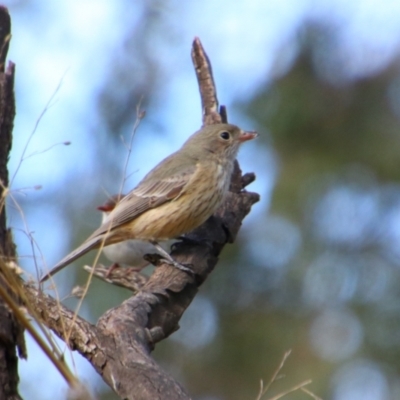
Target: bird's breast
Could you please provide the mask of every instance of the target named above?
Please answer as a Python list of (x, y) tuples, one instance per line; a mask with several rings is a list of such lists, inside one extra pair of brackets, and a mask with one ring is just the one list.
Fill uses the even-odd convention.
[(204, 222), (214, 213), (221, 203), (229, 187), (233, 164), (229, 165), (225, 165), (215, 162), (199, 164), (191, 179), (181, 193), (173, 200), (155, 208), (147, 211), (134, 220), (129, 224), (130, 236), (138, 239), (147, 240), (165, 240), (177, 237), (192, 230), (200, 225)]

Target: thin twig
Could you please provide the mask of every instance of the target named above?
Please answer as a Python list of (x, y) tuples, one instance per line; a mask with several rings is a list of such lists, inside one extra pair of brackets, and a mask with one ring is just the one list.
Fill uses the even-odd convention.
[(77, 384), (78, 380), (71, 372), (66, 365), (61, 359), (57, 359), (54, 354), (37, 332), (16, 303), (8, 293), (2, 285), (0, 285), (0, 295), (11, 309), (18, 320), (23, 326), (31, 335), (36, 342), (49, 359), (64, 378), (69, 385), (73, 386)]
[(35, 123), (34, 128), (29, 136), (22, 153), (19, 162), (11, 180), (10, 186), (11, 188), (13, 183), (18, 172), (23, 162), (26, 158), (26, 153), (30, 143), (33, 138), (42, 119), (47, 111), (55, 104), (53, 101), (56, 95), (60, 89), (64, 79), (68, 71), (68, 68), (61, 78), (56, 88), (48, 101), (45, 106)]
[[(88, 277), (80, 295), (79, 301), (75, 310), (73, 319), (69, 330), (65, 334), (65, 341), (68, 347), (69, 340), (73, 331), (73, 327), (81, 307), (89, 289), (90, 284), (92, 280), (94, 272), (102, 251), (104, 247), (108, 232), (106, 232), (97, 252)], [(142, 98), (137, 107), (137, 117), (135, 121), (129, 143), (128, 142), (127, 148), (128, 152), (123, 172), (123, 179), (121, 185), (120, 193), (122, 193), (123, 187), (125, 182), (125, 178), (133, 145), (133, 139), (141, 120), (145, 117), (145, 112), (140, 110)], [(126, 145), (124, 141), (122, 142)], [(109, 229), (111, 229), (111, 224)]]
[(59, 142), (52, 145), (46, 148), (46, 149), (34, 151), (34, 152), (28, 155), (23, 158), (23, 161), (28, 159), (34, 156), (42, 154), (54, 148), (55, 147), (62, 145), (67, 146), (71, 144), (71, 142), (69, 141), (65, 141), (63, 142)]
[(299, 389), (304, 392), (310, 396), (315, 400), (323, 400), (323, 399), (319, 397), (309, 390), (307, 388), (303, 387)]
[(123, 192), (123, 189), (127, 179), (128, 179), (127, 174), (127, 170), (130, 158), (132, 152), (133, 142), (134, 137), (142, 119), (145, 117), (145, 111), (141, 109), (142, 98), (141, 98), (136, 108), (136, 119), (133, 126), (129, 143), (126, 145), (125, 141), (121, 138), (126, 147), (128, 152), (127, 155), (123, 171), (121, 186), (119, 192), (120, 196)]
[(269, 400), (278, 400), (282, 398), (288, 394), (303, 388), (303, 387), (312, 383), (312, 380), (307, 380), (295, 386), (288, 390), (277, 395), (273, 397), (268, 399)]
[[(59, 358), (61, 358), (61, 352), (59, 347), (42, 323), (41, 323), (36, 311), (32, 306), (31, 302), (27, 300), (26, 294), (21, 284), (21, 281), (17, 278), (15, 274), (19, 275), (19, 267), (15, 265), (13, 268), (15, 272), (14, 274), (7, 266), (13, 264), (8, 264), (0, 263), (0, 268), (4, 276), (8, 283), (8, 287), (12, 288), (17, 295), (22, 301), (29, 313), (36, 321), (40, 330), (47, 340), (51, 347), (53, 351), (57, 356)], [(31, 244), (36, 246), (40, 250), (38, 245), (31, 234), (21, 229), (22, 232), (28, 236), (32, 240)], [(34, 259), (37, 258), (33, 255)], [(21, 272), (23, 271), (21, 268)]]
[[(31, 247), (36, 271), (38, 272), (37, 258), (35, 248), (37, 248), (40, 254), (43, 264), (44, 262), (44, 257), (30, 230), (24, 212), (15, 198), (11, 193), (13, 193), (9, 189), (3, 186), (2, 182), (0, 182), (0, 186), (1, 186), (3, 190), (4, 198), (9, 197), (18, 211), (24, 226), (25, 232), (29, 240)], [(2, 202), (0, 205), (2, 207), (5, 203)]]
[(292, 350), (289, 350), (285, 352), (283, 357), (278, 367), (275, 371), (266, 387), (263, 390), (263, 382), (261, 379), (261, 387), (258, 395), (256, 399), (256, 400), (260, 400), (263, 395), (268, 391), (273, 382), (275, 382), (279, 373), (283, 367), (287, 359), (290, 355)]
[[(276, 369), (267, 386), (264, 388), (263, 380), (260, 381), (260, 389), (256, 400), (260, 400), (264, 396), (271, 386), (273, 382), (274, 382), (278, 379), (278, 375), (291, 353), (291, 350), (288, 350), (284, 355), (277, 369)], [(288, 390), (268, 399), (269, 400), (277, 400), (297, 390), (301, 390), (308, 394), (316, 400), (322, 400), (310, 391), (303, 386), (309, 385), (313, 381), (309, 379), (295, 386)]]

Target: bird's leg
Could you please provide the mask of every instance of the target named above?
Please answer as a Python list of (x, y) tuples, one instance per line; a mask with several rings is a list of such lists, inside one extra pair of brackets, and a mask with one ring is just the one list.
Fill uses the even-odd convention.
[(175, 261), (168, 252), (161, 247), (157, 241), (150, 240), (150, 242), (157, 250), (163, 257), (166, 262), (167, 263), (183, 271), (188, 273), (193, 274), (193, 271), (189, 268)]
[(117, 263), (113, 263), (108, 269), (105, 276), (108, 278), (112, 272), (116, 269), (120, 268), (119, 264)]

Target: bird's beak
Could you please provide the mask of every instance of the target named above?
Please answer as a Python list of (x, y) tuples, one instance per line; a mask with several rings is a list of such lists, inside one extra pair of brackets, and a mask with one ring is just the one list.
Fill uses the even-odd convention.
[(98, 210), (105, 212), (109, 212), (113, 210), (112, 209), (115, 207), (111, 207), (106, 205), (101, 205), (103, 206), (98, 206), (97, 209)]
[(238, 139), (240, 141), (238, 142), (243, 142), (254, 139), (255, 138), (258, 136), (258, 133), (254, 131), (241, 131), (241, 133)]

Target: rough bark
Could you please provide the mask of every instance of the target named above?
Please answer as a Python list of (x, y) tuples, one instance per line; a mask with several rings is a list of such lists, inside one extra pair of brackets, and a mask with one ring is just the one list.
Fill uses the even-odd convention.
[[(8, 278), (12, 272), (6, 268), (6, 264), (15, 260), (15, 249), (10, 231), (6, 225), (5, 199), (9, 181), (7, 166), (12, 140), (13, 121), (15, 116), (14, 83), (15, 66), (11, 62), (5, 67), (6, 59), (11, 33), (11, 24), (10, 17), (6, 8), (0, 6), (0, 285), (12, 295), (12, 291), (7, 284)], [(20, 399), (18, 392), (18, 362), (17, 349), (21, 356), (25, 356), (25, 350), (23, 338), (23, 330), (2, 298), (0, 298), (0, 399)]]

